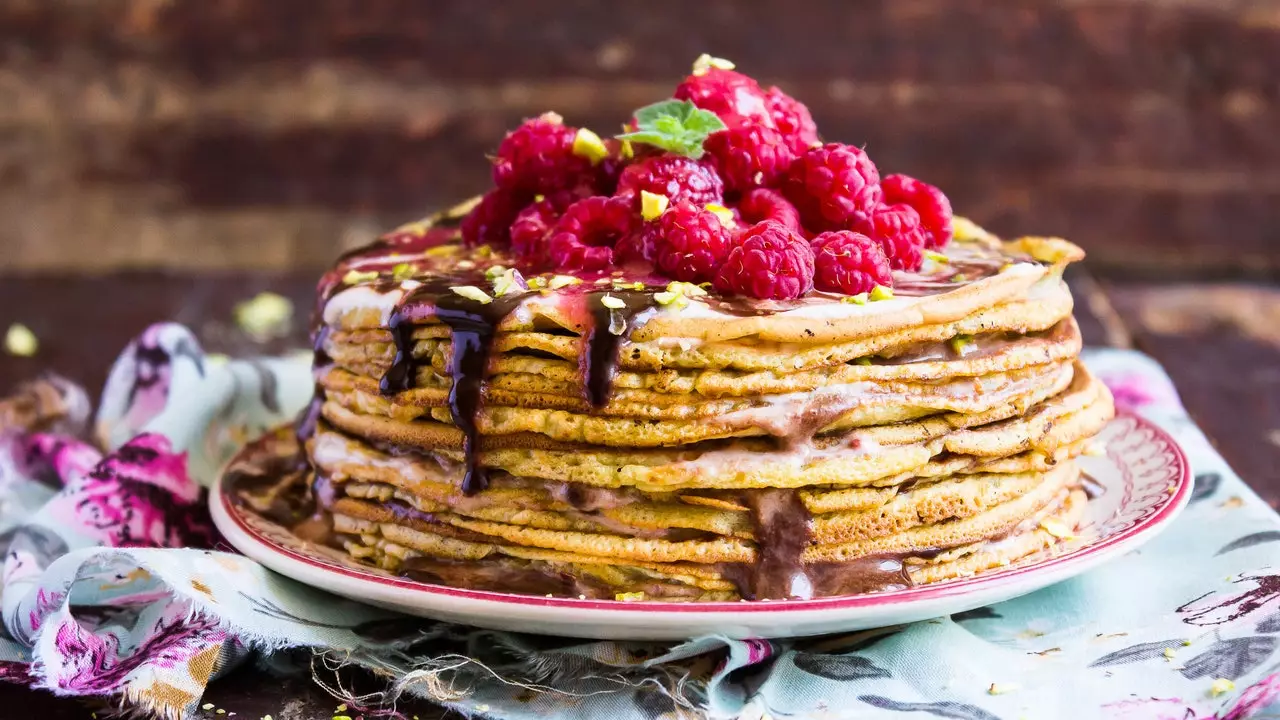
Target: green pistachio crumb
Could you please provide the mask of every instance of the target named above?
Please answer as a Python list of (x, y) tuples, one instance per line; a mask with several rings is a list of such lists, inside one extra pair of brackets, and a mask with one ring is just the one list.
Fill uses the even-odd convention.
[(601, 304), (605, 307), (612, 310), (621, 309), (625, 307), (625, 301), (607, 294), (601, 297)]
[(862, 366), (868, 366), (872, 365), (872, 360), (868, 357), (863, 357), (855, 359), (854, 364)]
[(876, 285), (869, 294), (869, 299), (872, 301), (878, 301), (890, 299), (894, 297), (892, 289), (886, 286), (880, 285)]
[(377, 280), (380, 274), (374, 271), (359, 271), (353, 269), (344, 274), (342, 280), (344, 284), (353, 285)]
[(7, 330), (4, 342), (5, 350), (11, 355), (21, 357), (30, 357), (36, 354), (39, 344), (36, 335), (27, 327), (19, 323), (14, 323)]
[(417, 273), (417, 268), (409, 263), (399, 263), (392, 268), (392, 278), (396, 281), (402, 281), (410, 279)]
[(925, 250), (923, 253), (925, 258), (936, 263), (947, 263), (951, 261), (945, 254), (932, 250)]
[(608, 150), (599, 135), (586, 128), (580, 128), (575, 135), (572, 146), (572, 154), (588, 159), (594, 166), (608, 156)]
[(868, 301), (868, 292), (864, 292), (841, 298), (841, 301), (845, 303), (859, 305), (865, 305)]
[(650, 192), (646, 190), (641, 190), (641, 214), (643, 219), (647, 222), (655, 220), (665, 212), (669, 205), (669, 199), (667, 196)]
[(552, 290), (560, 289), (568, 286), (581, 284), (582, 280), (573, 276), (565, 275), (555, 275), (548, 281), (548, 288)]
[(694, 62), (692, 68), (692, 75), (699, 76), (707, 74), (711, 69), (732, 70), (736, 67), (734, 63), (726, 59), (714, 57), (706, 53), (702, 53)]
[(495, 265), (486, 269), (484, 275), (487, 280), (493, 281), (507, 272), (508, 269), (504, 266), (500, 265)]
[(492, 297), (488, 295), (485, 291), (475, 286), (466, 285), (464, 286), (457, 286), (450, 288), (455, 294), (482, 304), (487, 304), (492, 302)]

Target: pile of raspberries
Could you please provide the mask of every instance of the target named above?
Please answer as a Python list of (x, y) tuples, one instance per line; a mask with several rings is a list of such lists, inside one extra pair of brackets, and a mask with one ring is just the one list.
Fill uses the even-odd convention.
[(855, 296), (892, 283), (892, 270), (920, 270), (926, 250), (943, 247), (952, 235), (952, 211), (947, 197), (933, 186), (901, 174), (882, 177), (868, 155), (856, 146), (821, 142), (808, 108), (775, 87), (766, 89), (722, 60), (699, 67), (677, 87), (673, 97), (715, 114), (726, 127), (707, 136), (698, 159), (644, 144), (608, 139), (568, 126), (552, 112), (526, 122), (505, 137), (493, 158), (493, 187), (465, 219), (461, 229), (466, 244), (509, 247), (527, 270), (590, 274), (642, 262), (673, 280), (711, 284), (722, 293), (765, 299), (794, 299), (816, 290)]

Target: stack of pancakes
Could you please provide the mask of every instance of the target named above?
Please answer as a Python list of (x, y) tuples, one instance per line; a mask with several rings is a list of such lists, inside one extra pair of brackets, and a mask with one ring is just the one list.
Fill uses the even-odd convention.
[(323, 283), (317, 326), (316, 403), (301, 430), (317, 499), (331, 517), (334, 542), (352, 556), (394, 573), (457, 587), (558, 596), (689, 601), (798, 598), (868, 592), (971, 575), (1055, 546), (1074, 532), (1087, 498), (1075, 462), (1113, 413), (1110, 394), (1077, 360), (1081, 342), (1062, 270), (1082, 253), (1062, 239), (1030, 238), (1004, 243), (962, 221), (953, 242), (918, 273), (895, 273), (895, 297), (875, 301), (817, 294), (797, 301), (741, 301), (624, 273), (584, 279), (528, 278), (530, 290), (495, 292), (504, 259), (494, 251), (463, 249), (448, 223), (459, 211), (391, 234), (379, 244), (344, 257)]

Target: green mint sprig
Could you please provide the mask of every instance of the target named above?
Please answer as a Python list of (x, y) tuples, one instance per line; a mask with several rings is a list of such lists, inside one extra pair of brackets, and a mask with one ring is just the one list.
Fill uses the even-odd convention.
[(636, 131), (616, 135), (618, 139), (651, 145), (694, 159), (700, 158), (704, 152), (703, 143), (710, 134), (726, 129), (726, 125), (713, 113), (696, 107), (692, 102), (672, 99), (658, 102), (639, 109), (635, 112)]

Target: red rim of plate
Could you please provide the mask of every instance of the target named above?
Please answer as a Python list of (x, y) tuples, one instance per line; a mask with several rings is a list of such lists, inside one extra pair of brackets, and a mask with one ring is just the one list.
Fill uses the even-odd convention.
[(221, 478), (216, 488), (226, 515), (253, 541), (276, 553), (316, 568), (347, 577), (425, 594), (496, 603), (579, 610), (630, 611), (662, 613), (791, 612), (879, 606), (908, 601), (919, 601), (963, 594), (976, 586), (989, 587), (1009, 582), (1025, 574), (1081, 562), (1100, 551), (1128, 541), (1165, 521), (1184, 506), (1192, 487), (1189, 462), (1179, 444), (1160, 427), (1136, 414), (1122, 410), (1115, 417), (1131, 418), (1154, 434), (1171, 452), (1178, 471), (1177, 484), (1173, 493), (1152, 514), (1120, 532), (1065, 554), (1019, 567), (937, 584), (869, 594), (800, 600), (746, 601), (715, 601), (691, 603), (581, 599), (522, 595), (448, 587), (368, 572), (322, 560), (276, 544), (264, 537), (242, 519), (240, 510), (232, 504), (228, 494), (221, 492)]

